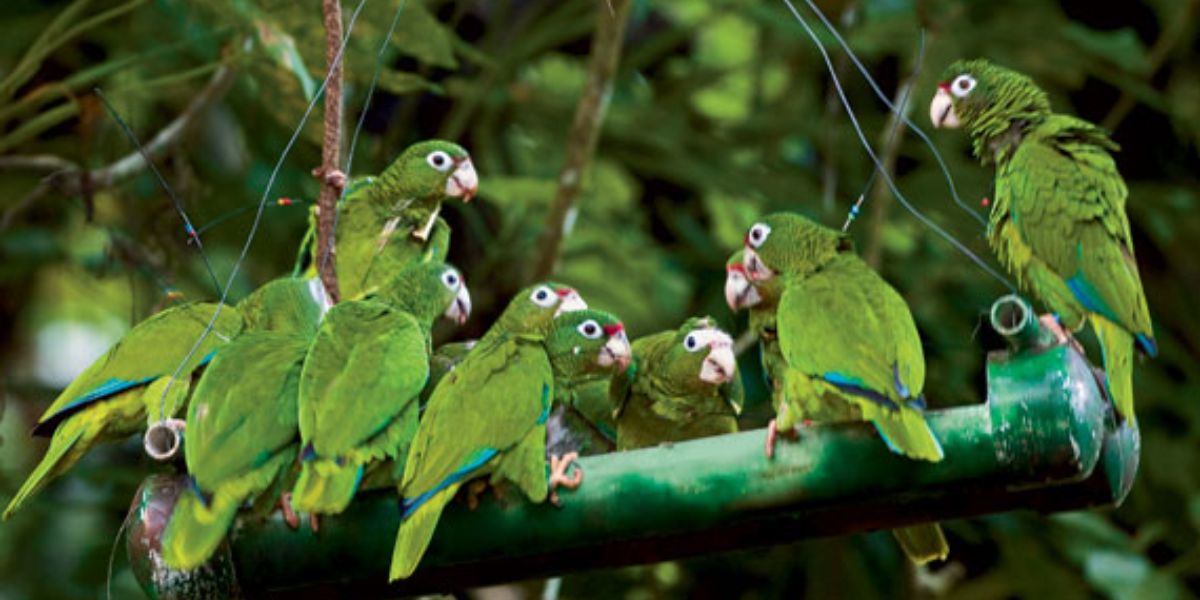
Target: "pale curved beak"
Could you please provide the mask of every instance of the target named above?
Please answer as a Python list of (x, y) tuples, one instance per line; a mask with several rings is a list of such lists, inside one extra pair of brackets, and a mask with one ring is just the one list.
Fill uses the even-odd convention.
[(736, 375), (736, 360), (733, 349), (733, 342), (730, 336), (722, 331), (715, 329), (707, 329), (694, 332), (700, 342), (708, 346), (709, 352), (702, 365), (700, 379), (708, 384), (720, 385), (732, 380)]
[(751, 247), (746, 246), (743, 259), (743, 267), (749, 281), (765, 281), (775, 277), (775, 272), (764, 264), (757, 254)]
[(742, 265), (735, 265), (728, 268), (725, 286), (725, 298), (730, 309), (735, 313), (744, 308), (749, 308), (755, 306), (761, 302), (761, 298), (758, 292), (747, 278)]
[(940, 84), (938, 90), (931, 102), (930, 107), (930, 118), (935, 128), (957, 128), (961, 127), (961, 123), (954, 109), (951, 96), (948, 88)]
[(455, 170), (446, 183), (446, 196), (453, 198), (462, 198), (464, 203), (469, 202), (478, 192), (478, 177), (471, 160), (468, 158), (457, 164)]
[(609, 331), (607, 327), (605, 332), (609, 334), (609, 340), (600, 350), (597, 362), (601, 367), (608, 368), (617, 363), (621, 369), (627, 368), (632, 358), (631, 346), (623, 327), (617, 325), (615, 330)]
[(469, 317), (472, 305), (470, 295), (467, 286), (463, 282), (454, 300), (444, 314), (445, 317), (460, 326), (464, 325)]
[(564, 313), (579, 311), (588, 309), (588, 305), (576, 291), (572, 289), (563, 289), (557, 291), (560, 298), (558, 306), (554, 314), (555, 318)]

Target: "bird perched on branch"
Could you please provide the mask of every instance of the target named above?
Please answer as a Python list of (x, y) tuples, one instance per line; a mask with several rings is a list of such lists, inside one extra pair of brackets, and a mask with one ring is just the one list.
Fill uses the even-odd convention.
[[(450, 237), (450, 227), (438, 216), (444, 200), (458, 198), (468, 203), (478, 192), (478, 178), (470, 157), (466, 150), (451, 142), (432, 140), (415, 144), (407, 148), (378, 176), (362, 178), (351, 183), (339, 208), (334, 238), (336, 267), (339, 289), (343, 298), (352, 299), (371, 291), (410, 263), (420, 260), (446, 261)], [(308, 275), (317, 273), (316, 210), (314, 206), (309, 230), (301, 247), (302, 258), (308, 256)]]
[[(752, 225), (746, 237), (741, 278), (731, 268), (727, 276), (727, 297), (735, 308), (763, 305), (766, 313), (751, 317), (763, 342), (764, 366), (772, 383), (772, 396), (777, 415), (768, 427), (767, 455), (772, 457), (776, 433), (793, 434), (801, 421), (833, 422), (864, 421), (872, 422), (891, 451), (913, 459), (937, 462), (944, 458), (940, 444), (925, 421), (923, 391), (925, 364), (920, 339), (908, 306), (897, 292), (853, 252), (853, 244), (845, 234), (822, 226), (798, 214), (776, 213)], [(939, 525), (910, 526), (893, 532), (908, 557), (918, 564), (947, 557), (949, 549)]]
[(1036, 294), (1053, 312), (1040, 320), (1063, 342), (1086, 323), (1090, 323), (1102, 346), (1108, 391), (1121, 418), (1134, 421), (1132, 373), (1135, 344), (1152, 357), (1158, 351), (1135, 257), (1131, 232), (1125, 209), (1128, 190), (1110, 154), (1120, 148), (1103, 129), (1081, 119), (1052, 112), (1047, 95), (1029, 77), (983, 60), (958, 61), (947, 68), (931, 105), (931, 119), (936, 127), (965, 128), (973, 140), (974, 153), (983, 165), (996, 165), (995, 197), (990, 214), (987, 239), (1000, 260), (1024, 288)]
[[(541, 284), (516, 296), (493, 326), (455, 369), (444, 377), (430, 399), (412, 445), (401, 486), (402, 498), (402, 519), (393, 554), (389, 579), (408, 578), (418, 565), (432, 537), (441, 512), (459, 488), (473, 478), (488, 476), (491, 482), (510, 481), (534, 502), (544, 501), (557, 485), (578, 485), (578, 481), (565, 475), (573, 457), (553, 457), (547, 478), (545, 453), (546, 423), (554, 396), (555, 362), (571, 356), (573, 366), (578, 357), (593, 357), (598, 369), (628, 358), (628, 345), (611, 341), (617, 336), (624, 340), (623, 328), (606, 313), (578, 309), (578, 305), (567, 301), (549, 285)], [(559, 374), (566, 375), (571, 367), (559, 361)]]
[(738, 431), (736, 418), (743, 405), (744, 391), (736, 366), (732, 340), (710, 317), (690, 318), (678, 328), (638, 338), (632, 345), (633, 359), (629, 367), (611, 378), (609, 392), (618, 426), (618, 450), (628, 450)]

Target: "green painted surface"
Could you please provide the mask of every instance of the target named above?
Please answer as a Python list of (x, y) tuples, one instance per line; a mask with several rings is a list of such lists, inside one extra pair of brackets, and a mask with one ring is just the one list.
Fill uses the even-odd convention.
[(1065, 346), (1011, 355), (997, 352), (988, 361), (988, 403), (930, 412), (928, 420), (944, 446), (946, 458), (941, 464), (911, 461), (890, 453), (869, 425), (812, 426), (804, 431), (798, 443), (780, 442), (775, 460), (765, 459), (763, 429), (626, 453), (586, 457), (578, 462), (586, 474), (582, 488), (562, 493), (564, 507), (526, 504), (513, 492), (503, 502), (489, 498), (473, 513), (457, 501), (446, 510), (429, 551), (414, 577), (389, 587), (385, 579), (400, 512), (395, 494), (384, 492), (362, 496), (343, 515), (323, 520), (318, 534), (287, 529), (280, 519), (238, 528), (230, 544), (239, 585), (248, 597), (316, 598), (350, 594), (357, 598), (387, 597), (549, 575), (584, 568), (648, 562), (744, 547), (1018, 509), (1057, 511), (1118, 503), (1127, 493), (1137, 469), (1137, 431), (1115, 432), (1111, 408), (1099, 391), (1088, 364)]

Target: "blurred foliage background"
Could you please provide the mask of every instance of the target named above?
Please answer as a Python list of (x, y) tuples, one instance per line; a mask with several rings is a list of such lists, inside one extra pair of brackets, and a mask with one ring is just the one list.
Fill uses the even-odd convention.
[[(172, 303), (170, 291), (192, 300), (217, 297), (182, 224), (150, 174), (126, 158), (133, 149), (91, 90), (98, 85), (146, 144), (197, 227), (222, 283), (234, 264), (276, 161), (324, 75), (320, 3), (283, 0), (6, 0), (0, 14), (0, 361), (0, 502), (8, 499), (45, 449), (26, 432), (59, 390), (133, 323)], [(1117, 161), (1131, 188), (1128, 210), (1162, 353), (1136, 370), (1143, 453), (1140, 478), (1126, 504), (1118, 510), (1051, 516), (1011, 514), (948, 523), (952, 562), (928, 572), (907, 567), (887, 533), (811, 542), (690, 561), (571, 576), (563, 580), (562, 598), (1047, 598), (1177, 599), (1200, 597), (1200, 340), (1199, 295), (1200, 49), (1197, 0), (1088, 1), (819, 0), (889, 97), (908, 82), (922, 28), (927, 52), (913, 89), (912, 118), (926, 130), (925, 110), (942, 68), (958, 57), (985, 56), (1031, 75), (1050, 92), (1056, 108), (1108, 126), (1124, 148)], [(634, 2), (611, 104), (558, 273), (594, 305), (620, 314), (635, 336), (675, 326), (687, 315), (709, 313), (739, 334), (746, 327), (722, 303), (723, 263), (758, 214), (796, 209), (839, 227), (873, 168), (835, 98), (821, 57), (782, 3), (766, 0)], [(362, 106), (395, 0), (367, 0), (346, 53), (347, 120), (364, 122), (352, 175), (378, 172), (410, 142), (435, 136), (459, 141), (471, 150), (481, 177), (481, 198), (444, 211), (455, 231), (450, 259), (466, 272), (478, 308), (467, 328), (438, 336), (474, 337), (483, 331), (530, 264), (554, 192), (573, 111), (586, 79), (588, 42), (604, 0), (410, 0), (384, 55), (379, 91), (365, 112)], [(929, 362), (927, 394), (935, 407), (980, 401), (985, 351), (998, 346), (980, 317), (1003, 288), (908, 214), (878, 185), (851, 231), (861, 251), (908, 298), (921, 330)], [(0, 529), (0, 600), (101, 598), (112, 545), (134, 489), (151, 466), (134, 442), (97, 451)], [(230, 293), (233, 300), (291, 268), (317, 184), (308, 172), (320, 162), (318, 117), (305, 128), (269, 193), (263, 223)], [(917, 207), (994, 265), (977, 222), (955, 207), (930, 151), (903, 131), (890, 155), (899, 187)], [(962, 132), (933, 132), (962, 197), (982, 214), (994, 174), (975, 163)], [(883, 140), (889, 115), (854, 69), (824, 36), (869, 140)], [(769, 415), (752, 351), (741, 357), (752, 397), (747, 426), (761, 425)], [(113, 597), (141, 597), (123, 562), (123, 546), (115, 563)], [(477, 592), (491, 598), (540, 597), (540, 582)], [(346, 0), (347, 20), (359, 2)]]

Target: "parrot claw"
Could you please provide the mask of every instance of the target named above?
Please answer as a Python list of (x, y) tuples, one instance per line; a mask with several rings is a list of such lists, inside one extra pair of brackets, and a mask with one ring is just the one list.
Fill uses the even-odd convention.
[(561, 456), (555, 455), (550, 455), (551, 465), (551, 472), (549, 480), (550, 493), (549, 498), (550, 502), (560, 508), (562, 504), (556, 490), (559, 486), (569, 489), (577, 489), (583, 481), (583, 471), (577, 464), (573, 477), (566, 475), (579, 456), (577, 452), (570, 452)]
[(291, 506), (291, 499), (292, 495), (289, 491), (280, 495), (279, 501), (280, 507), (283, 513), (284, 519), (289, 528), (294, 530), (299, 528), (300, 520), (298, 516)]
[(319, 179), (325, 184), (332, 186), (340, 193), (345, 187), (347, 177), (341, 170), (335, 169), (327, 171), (320, 167), (316, 167), (312, 172), (313, 176)]
[(1053, 335), (1057, 344), (1060, 345), (1069, 344), (1081, 355), (1085, 354), (1084, 349), (1077, 339), (1074, 338), (1068, 330), (1063, 327), (1056, 316), (1050, 313), (1039, 316), (1038, 320), (1040, 325), (1050, 331)]
[(467, 493), (467, 499), (468, 508), (473, 511), (479, 507), (480, 497), (490, 489), (497, 499), (502, 501), (506, 495), (500, 486), (493, 484), (488, 479), (477, 479), (468, 484), (466, 489)]
[[(766, 458), (774, 459), (774, 449), (778, 436), (782, 435), (797, 440), (799, 439), (799, 432), (795, 429), (784, 431), (778, 430), (777, 419), (773, 419), (768, 423), (765, 450)], [(805, 425), (808, 425), (811, 421), (805, 420)]]

